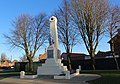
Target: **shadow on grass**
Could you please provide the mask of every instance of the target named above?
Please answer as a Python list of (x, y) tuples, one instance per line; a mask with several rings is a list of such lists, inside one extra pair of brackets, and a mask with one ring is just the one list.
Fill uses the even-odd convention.
[(19, 72), (0, 72), (0, 79), (1, 79), (13, 76), (18, 76), (19, 74)]
[(91, 84), (120, 84), (120, 70), (96, 70), (94, 71), (82, 71), (82, 73), (92, 73), (101, 75), (102, 77), (98, 79), (90, 81), (86, 81), (89, 82)]

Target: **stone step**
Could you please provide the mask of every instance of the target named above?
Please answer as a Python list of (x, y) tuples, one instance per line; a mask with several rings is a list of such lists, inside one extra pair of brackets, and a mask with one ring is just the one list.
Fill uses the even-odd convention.
[(57, 64), (53, 58), (49, 58), (51, 59), (47, 59), (44, 65), (43, 63), (41, 67), (38, 67), (37, 72), (38, 75), (57, 75), (65, 73), (67, 70), (68, 72), (67, 66), (63, 66), (62, 62), (61, 64), (61, 59), (60, 61), (59, 59)]

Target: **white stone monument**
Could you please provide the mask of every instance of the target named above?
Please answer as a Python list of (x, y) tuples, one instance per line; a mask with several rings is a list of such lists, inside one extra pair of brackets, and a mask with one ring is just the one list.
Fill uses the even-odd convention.
[[(47, 55), (48, 53), (48, 58), (54, 58), (56, 62), (58, 62), (58, 58), (60, 58), (60, 50), (58, 48), (58, 39), (57, 26), (57, 18), (53, 16), (50, 18), (50, 45), (47, 50), (48, 51)], [(52, 56), (51, 57), (51, 55), (52, 55)]]
[(42, 67), (38, 67), (37, 71), (37, 75), (56, 75), (63, 74), (64, 71), (67, 71), (67, 66), (63, 66), (63, 64), (62, 64), (60, 59), (58, 59), (60, 56), (60, 50), (58, 48), (58, 40), (57, 25), (57, 18), (53, 16), (50, 18), (50, 41), (51, 39), (50, 44), (47, 50), (47, 57), (48, 57), (45, 63), (45, 64), (42, 65)]
[[(54, 77), (54, 79), (70, 79), (71, 77), (70, 73), (67, 68), (67, 66), (63, 66), (62, 62), (61, 64), (61, 59), (59, 59), (60, 57), (60, 50), (58, 48), (58, 40), (57, 25), (57, 18), (53, 16), (50, 18), (50, 44), (47, 50), (47, 57), (48, 57), (44, 65), (43, 63), (41, 67), (40, 65), (37, 70), (37, 75), (53, 75)], [(63, 75), (61, 77), (61, 74), (65, 74)]]

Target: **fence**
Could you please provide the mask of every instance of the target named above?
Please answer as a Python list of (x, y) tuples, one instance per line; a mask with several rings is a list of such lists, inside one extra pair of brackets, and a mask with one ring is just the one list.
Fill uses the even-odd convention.
[[(96, 70), (115, 70), (116, 68), (115, 62), (113, 58), (105, 58), (107, 59), (104, 58), (102, 59), (95, 59), (95, 64)], [(72, 69), (74, 69), (75, 70), (79, 68), (79, 64), (80, 65), (82, 70), (92, 70), (93, 68), (92, 67), (91, 60), (72, 60), (71, 65), (72, 65)], [(16, 62), (15, 67), (15, 71), (28, 71), (29, 68), (28, 63), (29, 62)], [(40, 62), (33, 62), (33, 68), (34, 72), (38, 72), (37, 71), (38, 66), (41, 66), (43, 64)], [(68, 66), (68, 62), (64, 60), (63, 59), (62, 63), (67, 66)], [(119, 66), (120, 68), (120, 58), (117, 58)]]
[[(16, 62), (15, 65), (15, 71), (28, 71), (29, 67), (29, 63), (27, 62)], [(37, 71), (38, 66), (41, 66), (43, 64), (40, 62), (33, 62), (33, 68), (34, 72), (38, 72)]]
[[(95, 64), (96, 70), (112, 70), (116, 69), (116, 67), (115, 62), (113, 58), (104, 58), (102, 59), (95, 59)], [(93, 68), (92, 67), (91, 60), (72, 60), (71, 64), (72, 68), (72, 69), (76, 70), (75, 69), (79, 68), (79, 64), (80, 65), (82, 70), (92, 70)], [(68, 62), (63, 60), (64, 61), (62, 61), (64, 65), (68, 66)], [(119, 66), (120, 68), (120, 58), (117, 58)]]

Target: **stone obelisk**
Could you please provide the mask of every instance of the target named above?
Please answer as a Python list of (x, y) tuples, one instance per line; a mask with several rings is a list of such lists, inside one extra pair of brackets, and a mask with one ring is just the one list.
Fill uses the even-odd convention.
[(57, 18), (53, 16), (50, 18), (50, 31), (51, 37), (54, 42), (54, 47), (58, 48), (58, 39), (57, 26)]
[(52, 58), (57, 62), (58, 62), (58, 58), (60, 58), (60, 50), (58, 48), (58, 39), (57, 26), (57, 18), (53, 16), (50, 18), (50, 39), (49, 40), (50, 44), (47, 50), (47, 54), (48, 58)]
[(44, 62), (46, 63), (41, 65), (43, 66), (39, 67), (38, 67), (37, 71), (37, 75), (57, 75), (61, 74), (65, 71), (67, 71), (67, 66), (63, 66), (63, 63), (62, 65), (60, 58), (59, 60), (60, 54), (60, 50), (58, 48), (58, 40), (57, 25), (57, 18), (53, 16), (50, 18), (50, 42), (49, 40), (50, 44), (49, 47), (47, 49), (47, 57), (48, 57), (46, 61)]
[(59, 52), (58, 47), (58, 39), (57, 26), (57, 18), (53, 16), (50, 18), (50, 39), (51, 37), (50, 47), (47, 49), (51, 49), (52, 48), (53, 49), (53, 53), (51, 57), (48, 51), (48, 58), (54, 58), (57, 63), (58, 59), (58, 52), (59, 54), (58, 50)]

